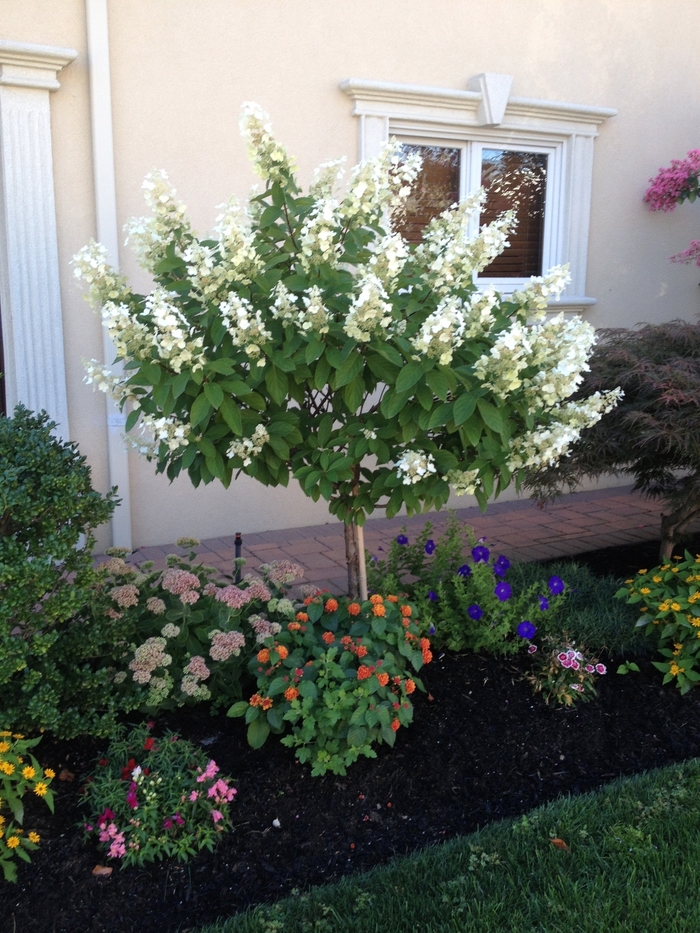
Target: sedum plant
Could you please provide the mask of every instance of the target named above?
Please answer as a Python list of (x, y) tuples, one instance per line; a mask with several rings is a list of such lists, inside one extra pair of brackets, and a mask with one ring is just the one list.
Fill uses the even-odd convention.
[(291, 158), (273, 137), (267, 116), (253, 103), (244, 106), (240, 127), (265, 190), (252, 196), (244, 210), (234, 198), (224, 205), (212, 235), (199, 239), (164, 172), (152, 172), (143, 184), (151, 216), (128, 223), (129, 240), (155, 284), (150, 295), (137, 295), (107, 262), (104, 247), (92, 242), (75, 257), (75, 273), (89, 286), (89, 299), (99, 308), (124, 368), (120, 375), (92, 360), (87, 379), (130, 411), (125, 425), (134, 445), (172, 479), (185, 470), (195, 485), (217, 479), (227, 486), (240, 471), (267, 485), (286, 485), (293, 476), (308, 496), (327, 500), (330, 512), (345, 523), (350, 593), (356, 593), (362, 554), (356, 530), (377, 507), (391, 517), (404, 506), (408, 514), (446, 504), (450, 492), (474, 494), (482, 506), (530, 468), (558, 462), (584, 427), (597, 421), (617, 400), (615, 390), (571, 402), (595, 339), (593, 329), (578, 318), (545, 317), (549, 299), (559, 295), (569, 279), (562, 267), (507, 297), (475, 286), (475, 278), (505, 247), (514, 216), (509, 212), (471, 236), (469, 231), (484, 199), (481, 191), (432, 219), (418, 248), (411, 248), (393, 226), (421, 166), (418, 156), (403, 157), (400, 145), (392, 140), (376, 157), (356, 166), (344, 191), (338, 190), (340, 163), (327, 163), (318, 168), (307, 194), (300, 191)]

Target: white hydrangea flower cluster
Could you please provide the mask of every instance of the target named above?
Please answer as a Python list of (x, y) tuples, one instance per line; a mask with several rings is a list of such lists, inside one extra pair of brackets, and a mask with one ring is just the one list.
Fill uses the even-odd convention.
[(202, 367), (206, 361), (203, 351), (203, 337), (194, 335), (194, 330), (177, 306), (170, 301), (171, 296), (161, 287), (157, 287), (146, 299), (145, 313), (150, 315), (153, 326), (152, 343), (161, 359), (167, 361), (170, 367), (177, 373), (181, 372), (183, 366), (189, 366), (194, 371)]
[(373, 274), (389, 289), (403, 269), (410, 253), (408, 244), (399, 233), (393, 233), (382, 238), (373, 245), (374, 254), (370, 259), (368, 265), (368, 271)]
[(83, 381), (88, 385), (94, 385), (96, 389), (106, 394), (119, 403), (125, 398), (129, 398), (133, 401), (137, 401), (130, 395), (121, 378), (113, 373), (97, 360), (93, 360), (87, 361), (83, 359), (83, 365), (86, 371), (86, 375)]
[(241, 458), (244, 466), (248, 466), (252, 462), (252, 458), (257, 457), (262, 451), (263, 445), (269, 441), (270, 436), (263, 424), (258, 424), (251, 438), (246, 438), (232, 441), (227, 451), (227, 457), (232, 458), (237, 456)]
[(403, 477), (403, 485), (410, 485), (418, 483), (428, 475), (436, 473), (436, 469), (433, 455), (422, 451), (410, 450), (406, 450), (396, 463), (396, 471), (399, 477)]
[(515, 221), (515, 214), (512, 210), (505, 213), (495, 221), (483, 227), (475, 236), (469, 237), (468, 232), (472, 215), (482, 207), (484, 202), (484, 193), (481, 189), (458, 204), (440, 214), (429, 223), (424, 233), (423, 241), (416, 250), (416, 258), (425, 268), (424, 276), (438, 293), (445, 294), (451, 290), (467, 288), (473, 280), (473, 274), (481, 272), (508, 244), (508, 234)]
[(177, 451), (181, 447), (185, 447), (190, 443), (188, 437), (192, 430), (191, 425), (180, 421), (174, 415), (158, 417), (154, 415), (142, 412), (139, 427), (141, 435), (140, 440), (130, 434), (126, 435), (125, 439), (133, 448), (146, 457), (151, 458), (156, 456), (161, 443), (165, 443), (171, 452)]
[(114, 344), (118, 357), (123, 359), (131, 356), (136, 359), (143, 359), (148, 357), (154, 342), (153, 337), (147, 325), (139, 320), (125, 303), (117, 304), (109, 300), (101, 309), (102, 322)]
[(306, 294), (301, 297), (306, 309), (298, 313), (297, 318), (297, 324), (302, 331), (311, 331), (321, 334), (327, 333), (329, 329), (329, 325), (330, 315), (323, 303), (323, 297), (320, 289), (316, 286), (312, 286)]
[(98, 307), (109, 301), (120, 302), (130, 294), (125, 279), (110, 265), (107, 259), (107, 250), (103, 245), (91, 239), (89, 244), (80, 249), (71, 261), (74, 266), (74, 274), (76, 278), (85, 282), (89, 287), (86, 298), (93, 306)]
[[(229, 292), (227, 300), (221, 303), (219, 309), (222, 321), (231, 337), (234, 346), (243, 346), (249, 358), (256, 359), (260, 357), (260, 347), (272, 339), (272, 335), (265, 327), (260, 310), (255, 310), (248, 300), (234, 292)], [(263, 366), (265, 361), (259, 361)]]
[(473, 495), (479, 483), (479, 470), (475, 469), (463, 471), (456, 469), (452, 469), (446, 475), (446, 480), (453, 489), (457, 496), (468, 495)]
[(331, 160), (320, 164), (314, 171), (309, 189), (309, 195), (316, 200), (330, 198), (332, 197), (336, 186), (342, 179), (344, 175), (344, 167), (346, 160), (345, 156), (335, 160)]
[(376, 431), (368, 428), (364, 428), (360, 431), (367, 440), (373, 440), (377, 438)]
[(142, 267), (148, 271), (153, 272), (157, 264), (164, 258), (167, 245), (176, 239), (188, 238), (191, 233), (190, 226), (185, 214), (186, 210), (185, 205), (175, 199), (176, 192), (171, 185), (166, 172), (162, 170), (155, 170), (147, 175), (142, 185), (147, 206), (153, 211), (153, 215), (148, 217), (133, 218), (124, 226), (127, 237), (126, 244), (131, 243)]
[(437, 358), (440, 365), (448, 365), (452, 359), (454, 350), (461, 346), (464, 341), (465, 319), (462, 300), (454, 296), (446, 296), (439, 303), (436, 309), (424, 321), (417, 335), (411, 339), (411, 343), (418, 352), (432, 358)]
[(500, 296), (491, 285), (485, 291), (475, 291), (463, 305), (465, 322), (465, 328), (464, 335), (465, 339), (478, 338), (490, 334), (495, 324), (494, 308), (500, 304)]
[(187, 271), (193, 287), (192, 292), (195, 297), (218, 305), (233, 283), (249, 284), (254, 276), (263, 268), (263, 263), (254, 246), (254, 236), (244, 219), (237, 199), (233, 197), (225, 204), (220, 206), (223, 212), (218, 215), (213, 234), (217, 241), (216, 246), (208, 246), (196, 241), (183, 251), (183, 258), (187, 264)]
[(256, 173), (264, 179), (273, 182), (283, 182), (287, 176), (294, 171), (293, 161), (282, 147), (276, 141), (273, 136), (268, 114), (258, 105), (252, 102), (248, 102), (243, 105), (240, 120), (240, 126), (241, 134), (246, 141), (251, 159)]
[(365, 224), (374, 219), (379, 219), (386, 213), (391, 214), (398, 210), (410, 193), (422, 165), (422, 158), (415, 152), (406, 158), (402, 156), (401, 145), (395, 138), (382, 146), (378, 155), (361, 163), (353, 169), (348, 190), (340, 207), (340, 214), (346, 223), (350, 221), (357, 225)]
[(392, 325), (392, 307), (388, 300), (388, 296), (380, 279), (371, 273), (366, 275), (360, 280), (358, 294), (354, 297), (342, 328), (348, 336), (361, 343), (369, 341), (373, 335), (385, 331)]
[(342, 251), (342, 245), (337, 240), (340, 230), (340, 219), (338, 215), (338, 202), (332, 198), (318, 199), (313, 210), (304, 221), (299, 237), (300, 249), (300, 259), (303, 269), (308, 272), (313, 266), (325, 263), (335, 266)]
[(583, 373), (590, 369), (587, 360), (596, 341), (595, 330), (591, 325), (577, 317), (568, 320), (561, 314), (531, 329), (531, 365), (537, 366), (539, 370), (533, 379), (526, 381), (526, 394), (532, 407), (552, 407), (572, 395), (583, 380)]
[(579, 437), (582, 430), (595, 424), (609, 411), (615, 406), (623, 394), (619, 388), (602, 393), (597, 392), (588, 398), (581, 401), (572, 401), (556, 407), (554, 411), (555, 420), (546, 427), (533, 430), (519, 437), (511, 439), (508, 466), (512, 471), (523, 468), (538, 469), (547, 466), (555, 466), (562, 457), (568, 454), (571, 446)]
[(519, 304), (526, 308), (533, 319), (542, 319), (546, 313), (549, 302), (553, 299), (557, 301), (571, 280), (568, 264), (552, 267), (546, 276), (532, 277), (524, 289), (513, 292), (510, 300)]
[(532, 352), (530, 341), (530, 328), (518, 320), (514, 320), (510, 327), (501, 333), (488, 353), (483, 354), (474, 365), (475, 376), (487, 387), (492, 389), (496, 395), (504, 399), (522, 386), (522, 373), (530, 364)]

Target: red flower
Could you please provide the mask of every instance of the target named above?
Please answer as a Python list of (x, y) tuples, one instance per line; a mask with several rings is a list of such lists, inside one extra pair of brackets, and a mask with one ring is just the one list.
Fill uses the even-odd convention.
[(391, 728), (395, 733), (400, 727), (400, 723), (398, 719), (394, 719), (391, 724)]
[(103, 766), (107, 766), (109, 762), (108, 758), (103, 758), (98, 761), (98, 765)]
[(143, 747), (145, 751), (149, 751), (153, 748), (155, 744), (155, 740), (152, 736), (146, 739)]
[(136, 768), (137, 764), (134, 758), (130, 758), (125, 766), (122, 768), (121, 777), (122, 780), (130, 780), (132, 771)]

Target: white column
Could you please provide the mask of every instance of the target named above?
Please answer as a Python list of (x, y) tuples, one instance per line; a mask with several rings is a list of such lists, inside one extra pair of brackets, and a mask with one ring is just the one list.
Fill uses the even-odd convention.
[[(119, 228), (117, 216), (111, 95), (110, 57), (107, 0), (86, 0), (86, 8), (91, 107), (91, 117), (97, 240), (105, 246), (110, 264), (119, 269)], [(114, 546), (131, 548), (132, 544), (129, 465), (128, 454), (122, 438), (126, 417), (113, 400), (106, 396), (107, 444), (110, 484), (117, 486), (121, 503), (114, 512), (111, 520), (112, 542)], [(116, 351), (106, 329), (103, 329), (103, 350), (105, 362), (112, 372), (119, 373), (124, 369), (121, 363), (115, 364)]]
[(0, 311), (2, 315), (8, 410), (20, 401), (33, 410), (45, 409), (58, 426), (58, 434), (67, 439), (69, 435), (53, 177), (49, 92), (58, 89), (57, 72), (77, 56), (75, 50), (0, 41)]

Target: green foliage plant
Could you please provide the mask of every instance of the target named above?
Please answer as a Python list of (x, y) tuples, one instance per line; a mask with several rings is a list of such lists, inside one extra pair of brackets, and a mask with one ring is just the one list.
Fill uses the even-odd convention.
[(378, 507), (392, 517), (404, 506), (408, 514), (446, 504), (450, 492), (474, 494), (482, 504), (521, 478), (524, 469), (558, 461), (585, 426), (595, 422), (617, 401), (616, 390), (570, 403), (595, 340), (594, 329), (579, 318), (546, 317), (547, 304), (567, 286), (568, 272), (562, 266), (505, 297), (491, 289), (479, 292), (474, 279), (505, 246), (514, 215), (509, 211), (474, 235), (469, 232), (485, 198), (482, 191), (431, 220), (417, 249), (410, 248), (394, 225), (421, 167), (418, 156), (403, 154), (397, 140), (354, 169), (345, 192), (338, 190), (339, 162), (321, 165), (307, 193), (300, 191), (291, 158), (273, 137), (268, 118), (255, 104), (246, 104), (240, 125), (265, 190), (252, 196), (244, 212), (234, 198), (225, 205), (212, 235), (199, 240), (164, 172), (151, 173), (143, 184), (152, 216), (129, 222), (129, 239), (156, 286), (148, 296), (136, 294), (107, 262), (104, 248), (92, 242), (75, 257), (75, 274), (88, 285), (90, 300), (99, 308), (125, 370), (119, 376), (93, 360), (88, 365), (88, 380), (129, 410), (126, 426), (135, 446), (172, 479), (185, 471), (195, 485), (219, 480), (226, 486), (241, 471), (268, 486), (287, 485), (292, 476), (312, 500), (326, 499), (330, 512), (345, 523), (350, 593), (357, 593), (359, 566), (357, 527)]
[(212, 851), (221, 833), (231, 828), (230, 807), (237, 792), (229, 778), (220, 776), (216, 762), (185, 740), (170, 732), (160, 737), (153, 737), (149, 723), (127, 730), (121, 728), (110, 744), (106, 755), (100, 759), (84, 790), (83, 801), (90, 819), (82, 826), (88, 838), (96, 838), (111, 859), (118, 859), (123, 867), (169, 858), (186, 861), (203, 849)]
[[(6, 881), (17, 882), (16, 858), (30, 863), (30, 853), (39, 849), (40, 835), (34, 831), (25, 832), (23, 828), (24, 816), (24, 806), (23, 799), (27, 793), (31, 792), (44, 801), (53, 814), (54, 810), (54, 799), (50, 784), (55, 775), (51, 769), (43, 769), (29, 750), (37, 745), (41, 737), (27, 739), (21, 734), (3, 730), (0, 734), (0, 864)], [(12, 812), (9, 823), (4, 811)]]
[(259, 643), (280, 631), (295, 615), (294, 603), (285, 596), (286, 589), (303, 574), (303, 568), (289, 561), (275, 561), (260, 566), (261, 576), (246, 574), (238, 585), (204, 565), (195, 563), (197, 539), (181, 538), (176, 544), (190, 549), (186, 557), (168, 556), (166, 569), (153, 571), (150, 562), (142, 565), (141, 572), (125, 562), (126, 552), (111, 548), (111, 559), (99, 568), (100, 586), (112, 603), (106, 612), (115, 619), (127, 618), (133, 639), (115, 660), (112, 682), (130, 698), (130, 703), (149, 713), (205, 701), (211, 701), (212, 710), (241, 696), (241, 676), (247, 676), (246, 665)]
[(535, 693), (541, 693), (547, 704), (551, 701), (570, 707), (577, 702), (588, 702), (597, 695), (595, 684), (599, 676), (607, 674), (607, 668), (597, 657), (593, 657), (582, 644), (577, 644), (565, 634), (561, 636), (545, 636), (542, 646), (537, 652), (533, 652), (533, 668), (526, 678), (533, 686)]
[(0, 417), (0, 704), (5, 724), (27, 731), (49, 729), (63, 737), (108, 731), (121, 707), (110, 686), (109, 663), (124, 635), (122, 627), (95, 608), (95, 576), (92, 566), (93, 529), (110, 518), (116, 502), (114, 490), (103, 497), (92, 488), (89, 468), (75, 445), (61, 441), (51, 434), (55, 425), (45, 413), (35, 414), (18, 405), (12, 418)]
[(249, 700), (232, 705), (229, 716), (245, 716), (248, 726), (248, 741), (255, 748), (262, 746), (271, 732), (280, 734), (291, 727), (291, 733), (282, 739), (282, 744), (295, 748), (298, 760), (311, 763), (313, 777), (329, 772), (341, 775), (361, 756), (376, 758), (375, 743), (394, 745), (398, 729), (409, 725), (414, 717), (411, 696), (416, 689), (425, 689), (415, 673), (432, 660), (429, 638), (421, 637), (414, 606), (390, 593), (386, 598), (376, 594), (362, 604), (345, 598), (337, 599), (322, 594), (306, 598), (304, 607), (277, 637), (268, 639), (249, 665), (257, 680), (257, 690)]
[(541, 635), (551, 627), (550, 619), (566, 599), (565, 585), (558, 576), (549, 576), (549, 582), (537, 577), (520, 590), (509, 582), (510, 561), (502, 554), (493, 559), (489, 549), (475, 540), (473, 532), (452, 515), (443, 534), (436, 540), (432, 539), (433, 525), (428, 521), (413, 543), (409, 542), (404, 528), (391, 545), (386, 559), (369, 561), (368, 582), (371, 588), (388, 586), (408, 595), (415, 605), (424, 631), (430, 634), (435, 646), (456, 651), (481, 652), (498, 655), (512, 654), (531, 644), (536, 631)]
[(663, 660), (651, 662), (664, 674), (663, 684), (675, 682), (683, 695), (700, 681), (700, 555), (693, 556), (686, 550), (684, 558), (676, 557), (671, 561), (650, 569), (640, 569), (636, 578), (627, 580), (615, 595), (640, 610), (637, 626), (645, 628), (646, 636), (655, 641)]

